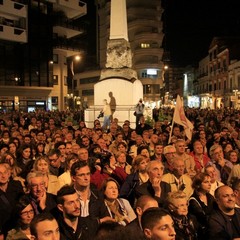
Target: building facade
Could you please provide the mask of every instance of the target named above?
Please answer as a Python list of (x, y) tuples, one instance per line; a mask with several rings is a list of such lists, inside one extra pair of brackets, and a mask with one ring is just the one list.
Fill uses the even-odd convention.
[(73, 56), (79, 54), (80, 50), (71, 48), (71, 39), (84, 31), (74, 24), (75, 19), (85, 15), (87, 11), (86, 4), (78, 0), (50, 0), (48, 1), (34, 0), (27, 1), (3, 0), (0, 3), (0, 110), (5, 111), (17, 110), (26, 111), (33, 111), (39, 108), (52, 110), (55, 109), (64, 110), (67, 106), (67, 96), (68, 92), (67, 83), (67, 57)]
[(232, 107), (237, 106), (238, 92), (240, 86), (238, 79), (239, 75), (238, 70), (238, 66), (237, 62), (240, 57), (239, 44), (239, 38), (224, 37), (224, 38), (215, 37), (212, 41), (209, 48), (208, 55), (199, 62), (198, 78), (194, 87), (194, 93), (200, 97), (201, 104), (200, 107), (213, 109), (225, 107)]

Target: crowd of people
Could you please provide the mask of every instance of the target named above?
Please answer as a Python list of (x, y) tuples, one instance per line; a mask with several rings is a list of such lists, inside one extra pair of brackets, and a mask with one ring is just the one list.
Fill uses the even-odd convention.
[(185, 113), (194, 126), (191, 140), (187, 138), (183, 127), (172, 123), (173, 109), (159, 109), (164, 119), (159, 119), (155, 116), (153, 126), (148, 125), (142, 113), (142, 101), (136, 115), (137, 125), (133, 129), (128, 119), (123, 124), (119, 124), (118, 119), (108, 115), (108, 124), (101, 125), (99, 119), (95, 119), (93, 128), (86, 127), (85, 121), (78, 121), (78, 112), (39, 111), (28, 113), (15, 112), (2, 114), (0, 118), (0, 239), (33, 239), (44, 240), (48, 239), (99, 240), (117, 239), (184, 240), (240, 240), (240, 163), (239, 159), (240, 149), (240, 111), (233, 109), (186, 109)]

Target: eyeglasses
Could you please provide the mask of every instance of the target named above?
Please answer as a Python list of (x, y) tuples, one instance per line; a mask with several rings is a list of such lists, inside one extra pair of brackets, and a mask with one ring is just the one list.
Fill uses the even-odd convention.
[(54, 159), (49, 159), (49, 162), (57, 162), (58, 158)]
[(32, 189), (36, 190), (34, 189), (45, 187), (45, 182), (42, 182), (38, 184), (33, 184), (31, 185)]
[(23, 217), (27, 217), (29, 215), (33, 215), (34, 214), (34, 210), (33, 209), (31, 210), (20, 213), (22, 214), (19, 214)]

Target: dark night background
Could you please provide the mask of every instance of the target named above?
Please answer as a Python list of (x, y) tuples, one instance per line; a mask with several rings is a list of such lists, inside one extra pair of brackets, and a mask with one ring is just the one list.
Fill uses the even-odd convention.
[[(170, 52), (171, 65), (180, 66), (193, 65), (197, 65), (200, 60), (207, 55), (209, 46), (213, 37), (234, 36), (240, 36), (240, 0), (162, 0), (162, 5), (164, 9), (164, 13), (162, 17), (165, 35), (163, 45), (164, 50)], [(88, 15), (80, 19), (84, 21), (87, 27), (87, 31), (84, 37), (81, 35), (82, 44), (88, 47), (87, 55), (92, 57), (91, 63), (95, 62), (94, 55), (96, 58), (96, 24), (95, 26), (96, 17), (95, 4), (93, 0), (84, 0), (88, 5)]]
[(200, 60), (207, 55), (209, 46), (213, 37), (230, 36), (240, 36), (240, 0), (164, 0), (162, 3), (165, 9), (164, 16), (165, 39), (163, 46), (166, 50), (170, 51), (171, 63), (180, 66), (185, 66), (188, 64), (197, 64), (199, 60)]

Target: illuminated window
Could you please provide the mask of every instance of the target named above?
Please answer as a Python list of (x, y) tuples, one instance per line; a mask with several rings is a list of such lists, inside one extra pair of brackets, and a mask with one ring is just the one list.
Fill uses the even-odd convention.
[(58, 63), (58, 54), (53, 54), (53, 61), (54, 63)]
[(53, 75), (53, 83), (54, 85), (58, 85), (58, 75)]
[(141, 48), (150, 48), (150, 44), (146, 43), (141, 43)]

